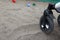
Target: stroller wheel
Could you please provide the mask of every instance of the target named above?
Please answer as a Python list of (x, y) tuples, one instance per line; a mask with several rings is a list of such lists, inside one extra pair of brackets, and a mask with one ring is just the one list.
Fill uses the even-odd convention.
[(46, 19), (44, 23), (44, 19), (43, 21), (44, 17), (42, 16), (40, 19), (40, 27), (43, 32), (47, 34), (49, 34), (53, 31), (54, 27), (54, 24), (50, 18)]
[(60, 27), (60, 14), (57, 19), (58, 24)]

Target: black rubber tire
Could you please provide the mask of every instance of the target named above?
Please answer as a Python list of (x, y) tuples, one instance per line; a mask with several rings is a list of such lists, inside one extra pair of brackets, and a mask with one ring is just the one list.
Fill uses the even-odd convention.
[[(43, 16), (40, 18), (40, 28), (44, 33), (49, 34), (53, 31), (54, 27), (54, 23), (49, 17), (45, 20), (48, 20), (44, 22), (44, 17)], [(50, 25), (49, 26), (49, 28), (47, 29), (42, 28), (41, 25), (43, 25), (43, 23), (46, 24)]]
[(60, 27), (60, 14), (57, 19), (58, 24)]

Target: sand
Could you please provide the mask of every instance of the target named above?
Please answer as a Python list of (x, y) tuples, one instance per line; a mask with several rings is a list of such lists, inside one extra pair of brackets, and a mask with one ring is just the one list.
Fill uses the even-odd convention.
[(49, 3), (38, 2), (30, 1), (31, 5), (32, 3), (36, 3), (36, 6), (32, 6), (32, 5), (29, 7), (27, 7), (27, 1), (18, 1), (15, 3), (10, 2), (12, 1), (5, 1), (1, 0), (0, 3), (0, 40), (60, 40), (60, 30), (59, 32), (60, 27), (58, 26), (57, 22), (56, 18), (57, 19), (58, 15), (58, 14), (55, 10), (54, 13), (55, 18), (56, 17), (55, 21), (54, 19), (55, 25), (55, 26), (54, 30), (51, 34), (47, 35), (41, 31), (40, 27), (39, 26), (39, 22), (40, 18), (42, 15), (44, 10), (47, 8), (48, 4)]

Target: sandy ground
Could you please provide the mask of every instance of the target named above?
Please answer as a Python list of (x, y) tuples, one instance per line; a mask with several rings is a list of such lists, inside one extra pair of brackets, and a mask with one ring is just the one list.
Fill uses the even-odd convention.
[[(32, 5), (29, 7), (26, 6), (27, 2), (25, 1), (26, 2), (22, 1), (15, 3), (15, 4), (10, 1), (5, 2), (7, 1), (3, 2), (5, 1), (0, 1), (0, 40), (60, 40), (60, 30), (59, 32), (60, 28), (57, 24), (57, 20), (56, 19), (54, 20), (55, 24), (55, 27), (53, 32), (49, 35), (44, 34), (40, 29), (39, 24), (39, 20), (43, 13), (43, 12), (46, 8), (48, 4), (47, 3), (37, 2), (32, 2), (31, 0), (31, 4), (34, 3), (36, 3), (36, 6), (32, 6)], [(58, 13), (54, 11), (54, 15), (57, 19)]]

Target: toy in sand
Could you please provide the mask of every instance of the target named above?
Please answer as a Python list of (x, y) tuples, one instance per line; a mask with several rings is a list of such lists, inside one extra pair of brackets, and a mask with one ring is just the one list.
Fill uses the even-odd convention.
[(16, 3), (16, 0), (12, 0), (13, 3)]

